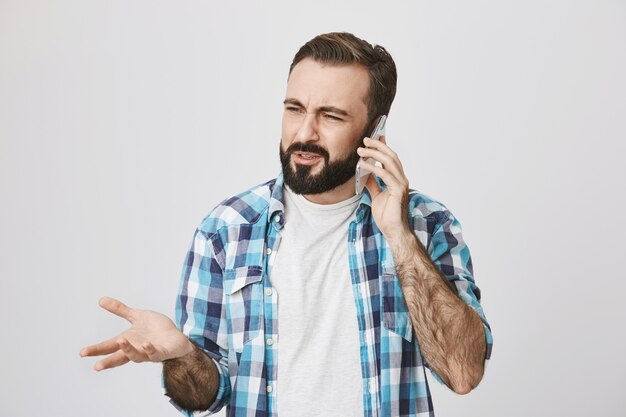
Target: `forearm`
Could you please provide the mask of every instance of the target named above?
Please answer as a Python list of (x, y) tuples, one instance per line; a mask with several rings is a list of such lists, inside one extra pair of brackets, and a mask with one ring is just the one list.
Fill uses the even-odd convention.
[(215, 401), (219, 386), (219, 372), (215, 364), (207, 354), (194, 345), (193, 352), (179, 358), (167, 360), (163, 362), (163, 370), (166, 393), (171, 399), (181, 407), (191, 411), (198, 410), (207, 410), (211, 404)]
[(474, 310), (459, 298), (456, 292), (434, 264), (421, 244), (412, 233), (408, 233), (400, 241), (392, 243), (392, 250), (396, 264), (396, 269), (405, 298), (413, 326), (422, 354), (436, 373), (457, 393), (467, 393), (479, 383), (483, 375), (486, 344), (483, 324)]

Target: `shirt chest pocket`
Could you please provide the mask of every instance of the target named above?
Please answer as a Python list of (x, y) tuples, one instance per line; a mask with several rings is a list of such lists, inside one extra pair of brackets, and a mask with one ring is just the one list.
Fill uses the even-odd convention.
[(226, 315), (229, 337), (229, 347), (241, 353), (247, 343), (258, 335), (262, 324), (262, 299), (263, 295), (262, 266), (243, 266), (233, 269), (224, 271), (224, 287), (226, 306)]
[(407, 306), (401, 287), (400, 283), (395, 274), (395, 271), (383, 270), (381, 286), (383, 321), (385, 327), (408, 341), (412, 341), (413, 330)]

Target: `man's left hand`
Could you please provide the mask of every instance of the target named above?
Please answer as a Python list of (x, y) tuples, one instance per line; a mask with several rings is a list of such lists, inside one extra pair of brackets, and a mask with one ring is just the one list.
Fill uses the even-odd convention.
[[(364, 159), (373, 158), (381, 163), (382, 167), (367, 164), (365, 168), (373, 174), (369, 176), (366, 186), (372, 199), (372, 211), (375, 222), (389, 243), (399, 242), (412, 233), (408, 218), (408, 192), (409, 182), (404, 173), (402, 165), (397, 155), (386, 143), (385, 137), (381, 136), (378, 142), (365, 137), (364, 143), (366, 148), (361, 147), (356, 151)], [(379, 176), (386, 184), (387, 188), (383, 191), (373, 176)]]

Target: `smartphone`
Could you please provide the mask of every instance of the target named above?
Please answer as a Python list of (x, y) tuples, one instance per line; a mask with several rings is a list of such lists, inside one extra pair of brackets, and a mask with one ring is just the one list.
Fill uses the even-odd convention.
[[(357, 195), (361, 194), (371, 173), (367, 168), (366, 164), (376, 165), (380, 166), (380, 163), (371, 157), (366, 159), (360, 158), (355, 171), (355, 191)], [(371, 140), (379, 140), (380, 136), (385, 134), (386, 115), (382, 115), (377, 118), (374, 127), (369, 137)]]

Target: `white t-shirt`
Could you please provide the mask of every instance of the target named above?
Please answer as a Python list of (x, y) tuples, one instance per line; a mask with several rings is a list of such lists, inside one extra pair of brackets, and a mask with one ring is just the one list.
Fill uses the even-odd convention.
[(356, 308), (348, 262), (348, 225), (354, 219), (359, 200), (359, 195), (335, 204), (323, 205), (313, 203), (285, 188), (285, 224), (281, 232), (281, 241), (273, 264), (270, 280), (278, 298), (277, 380), (276, 393), (278, 415), (286, 417), (304, 417), (323, 416), (362, 417), (364, 413), (363, 406), (363, 386), (360, 361), (360, 348)]

